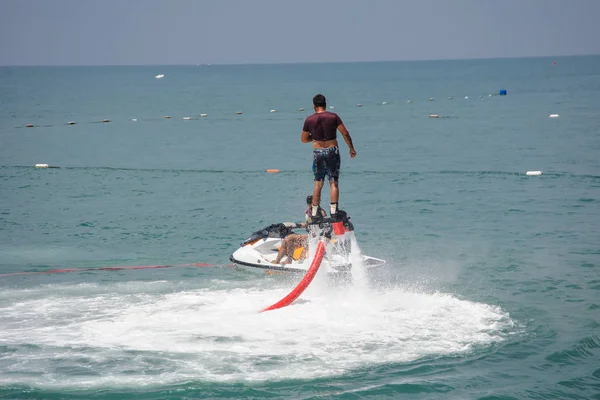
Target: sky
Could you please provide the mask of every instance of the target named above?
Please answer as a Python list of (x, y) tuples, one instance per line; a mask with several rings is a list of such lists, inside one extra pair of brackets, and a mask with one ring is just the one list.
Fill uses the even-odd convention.
[(600, 0), (265, 0), (0, 0), (0, 65), (164, 65), (289, 63), (523, 57), (600, 54)]

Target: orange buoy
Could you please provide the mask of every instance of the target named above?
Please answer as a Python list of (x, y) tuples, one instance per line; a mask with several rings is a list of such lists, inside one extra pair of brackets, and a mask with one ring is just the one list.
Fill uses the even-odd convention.
[(267, 169), (266, 172), (269, 173), (277, 173), (281, 171), (278, 169)]

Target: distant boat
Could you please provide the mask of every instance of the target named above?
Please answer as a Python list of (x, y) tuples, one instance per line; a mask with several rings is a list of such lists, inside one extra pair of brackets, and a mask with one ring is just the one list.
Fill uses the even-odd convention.
[(156, 79), (160, 79), (164, 78), (164, 74), (160, 74), (155, 76)]

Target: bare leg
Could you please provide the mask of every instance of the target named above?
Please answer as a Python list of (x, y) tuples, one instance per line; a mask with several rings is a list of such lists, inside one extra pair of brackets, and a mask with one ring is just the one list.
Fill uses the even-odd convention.
[(289, 235), (288, 237), (284, 238), (281, 245), (276, 258), (273, 262), (273, 264), (280, 264), (283, 257), (288, 255), (289, 251), (290, 239)]
[(333, 203), (338, 203), (339, 197), (339, 189), (338, 182), (336, 181), (331, 180), (329, 181), (330, 187), (330, 202)]
[(315, 179), (314, 183), (313, 196), (312, 205), (314, 206), (318, 206), (320, 205), (320, 201), (322, 189), (324, 184), (324, 181), (316, 181)]

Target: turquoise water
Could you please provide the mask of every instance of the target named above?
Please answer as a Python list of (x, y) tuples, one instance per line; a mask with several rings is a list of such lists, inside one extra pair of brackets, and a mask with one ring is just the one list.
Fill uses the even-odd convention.
[[(115, 398), (120, 399), (230, 398), (315, 398), (600, 399), (600, 108), (600, 56), (553, 58), (335, 64), (150, 67), (0, 67), (0, 275), (80, 267), (79, 272), (0, 276), (0, 398), (23, 399)], [(262, 314), (255, 312), (284, 297), (300, 278), (253, 274), (230, 267), (228, 257), (252, 231), (274, 222), (302, 220), (304, 198), (312, 188), (310, 145), (300, 143), (300, 131), (316, 92), (323, 92), (352, 134), (358, 154), (352, 161), (342, 143), (341, 207), (351, 215), (361, 252), (387, 260), (387, 265), (374, 273), (359, 274), (353, 285), (334, 287), (320, 274), (294, 306)], [(108, 271), (89, 268), (171, 264), (174, 268)], [(219, 265), (212, 267), (180, 266), (196, 262)], [(543, 170), (543, 176), (525, 176), (528, 170)], [(35, 169), (37, 162), (61, 168)], [(495, 96), (501, 88), (509, 95)]]

